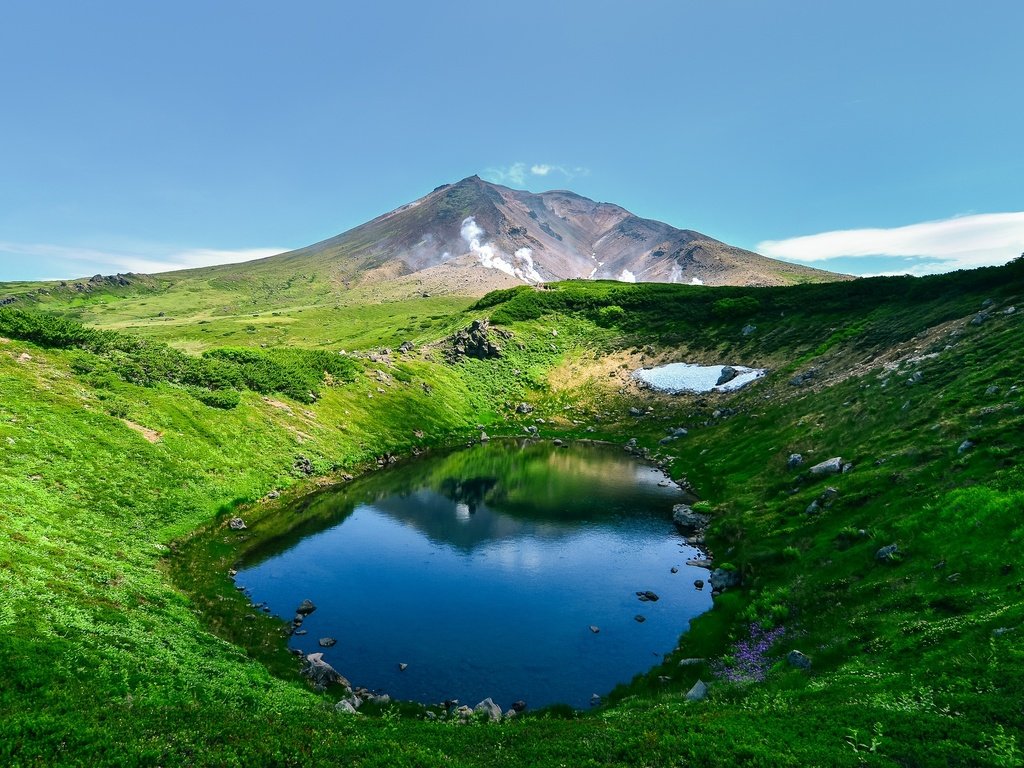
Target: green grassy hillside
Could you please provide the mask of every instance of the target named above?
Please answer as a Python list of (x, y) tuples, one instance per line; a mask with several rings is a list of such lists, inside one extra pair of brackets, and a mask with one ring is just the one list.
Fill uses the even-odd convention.
[[(163, 322), (174, 302), (144, 321), (116, 311), (160, 296), (124, 286), (83, 297), (56, 293), (0, 311), (0, 671), (0, 763), (7, 765), (482, 765), (1019, 765), (1024, 753), (1024, 588), (1021, 451), (1024, 446), (1024, 260), (1003, 267), (922, 279), (882, 278), (849, 283), (754, 289), (573, 282), (493, 293), (476, 303), (452, 299), (299, 312), (289, 303), (290, 328), (253, 294), (254, 332), (235, 313), (203, 324)], [(482, 423), (491, 436), (520, 434), (540, 416), (542, 437), (635, 440), (695, 489), (713, 518), (708, 544), (743, 577), (742, 588), (724, 593), (658, 668), (614, 692), (606, 706), (587, 713), (547, 712), (499, 724), (431, 722), (398, 705), (377, 716), (344, 716), (300, 680), (295, 663), (263, 633), (236, 631), (248, 607), (223, 573), (192, 572), (191, 531), (221, 524), (232, 514), (271, 521), (284, 502), (339, 474), (374, 469), (380, 456), (466, 441)], [(770, 375), (736, 394), (674, 397), (638, 390), (626, 381), (633, 367), (676, 360), (764, 366)], [(512, 332), (498, 360), (450, 359), (444, 338), (477, 317)], [(853, 467), (843, 474), (819, 478), (807, 468), (836, 455)], [(688, 703), (683, 696), (698, 676), (713, 683), (707, 701)], [(792, 649), (811, 658), (808, 671), (785, 663)], [(417, 344), (409, 353), (374, 351), (408, 339)], [(196, 306), (215, 306), (218, 299), (199, 288)], [(536, 407), (528, 417), (514, 411), (523, 399)], [(669, 427), (690, 433), (662, 444)], [(702, 666), (678, 666), (689, 656), (708, 659)], [(884, 561), (875, 553), (893, 543), (898, 549)]]

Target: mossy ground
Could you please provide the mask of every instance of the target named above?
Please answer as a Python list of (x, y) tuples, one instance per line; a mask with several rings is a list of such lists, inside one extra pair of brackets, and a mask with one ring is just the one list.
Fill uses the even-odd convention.
[[(1021, 765), (1024, 716), (1024, 586), (1021, 453), (1024, 436), (1023, 319), (1024, 266), (1019, 264), (945, 277), (757, 290), (569, 283), (544, 292), (527, 289), (494, 295), (465, 313), (466, 302), (441, 308), (413, 340), (428, 345), (392, 366), (362, 358), (356, 381), (325, 386), (314, 404), (243, 390), (236, 408), (210, 408), (171, 382), (147, 386), (81, 374), (81, 350), (43, 347), (15, 338), (0, 341), (0, 447), (5, 465), (0, 477), (0, 763), (15, 765), (182, 765), (188, 764), (519, 765)], [(376, 456), (471, 439), (480, 423), (493, 435), (520, 433), (538, 417), (543, 437), (636, 439), (690, 481), (715, 516), (710, 541), (719, 563), (730, 562), (744, 575), (744, 589), (724, 593), (663, 664), (612, 694), (610, 704), (590, 714), (551, 713), (495, 725), (430, 723), (393, 709), (373, 718), (335, 715), (331, 698), (306, 689), (287, 660), (221, 638), (239, 600), (226, 579), (178, 589), (169, 575), (189, 533), (233, 512), (263, 515), (267, 491), (298, 494), (316, 482), (292, 467), (299, 455), (310, 459), (316, 476), (374, 465)], [(770, 367), (770, 376), (736, 395), (667, 397), (634, 390), (621, 375), (640, 359), (732, 362)], [(305, 333), (276, 339), (260, 332), (207, 345), (198, 324), (183, 334), (138, 331), (188, 349), (267, 344), (368, 347), (405, 336), (422, 314), (406, 306), (390, 317), (378, 306), (366, 331), (319, 313)], [(752, 625), (784, 628), (761, 682), (715, 684), (707, 702), (687, 703), (682, 697), (695, 679), (729, 667)], [(433, 342), (487, 313), (515, 333), (500, 360), (449, 362)], [(833, 455), (853, 463), (854, 471), (829, 478), (811, 477), (806, 467)], [(93, 296), (87, 318), (99, 327), (126, 325)], [(812, 658), (810, 671), (789, 668), (783, 656), (796, 648)], [(815, 515), (804, 510), (831, 485), (838, 494)], [(818, 373), (805, 387), (790, 386), (788, 379), (812, 366)], [(688, 426), (688, 436), (661, 446), (667, 427)], [(897, 542), (899, 558), (879, 563), (876, 549)], [(806, 457), (804, 466), (788, 470), (785, 459), (796, 451)], [(706, 657), (703, 667), (678, 667), (683, 657)], [(521, 399), (536, 406), (527, 417), (513, 412)], [(990, 298), (984, 323), (970, 322)]]

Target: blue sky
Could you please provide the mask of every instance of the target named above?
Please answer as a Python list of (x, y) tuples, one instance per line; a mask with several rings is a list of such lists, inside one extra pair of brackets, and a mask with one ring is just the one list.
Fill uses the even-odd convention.
[(37, 2), (0, 6), (0, 279), (54, 278), (242, 260), (316, 242), (472, 173), (535, 191), (561, 187), (773, 256), (860, 274), (899, 271), (929, 272), (1006, 260), (1024, 251), (1024, 65), (1020, 50), (1024, 2), (726, 0), (619, 2), (416, 3), (262, 2)]

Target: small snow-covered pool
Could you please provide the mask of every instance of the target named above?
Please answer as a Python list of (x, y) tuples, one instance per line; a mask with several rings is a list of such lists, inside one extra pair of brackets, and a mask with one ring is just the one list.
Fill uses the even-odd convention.
[[(673, 363), (650, 369), (641, 369), (633, 372), (632, 378), (658, 391), (674, 394), (684, 392), (721, 392), (737, 390), (766, 374), (767, 370), (740, 366), (728, 366), (722, 365), (706, 366), (684, 363)], [(727, 369), (736, 372), (734, 377), (723, 376)], [(724, 378), (728, 380), (719, 383)]]

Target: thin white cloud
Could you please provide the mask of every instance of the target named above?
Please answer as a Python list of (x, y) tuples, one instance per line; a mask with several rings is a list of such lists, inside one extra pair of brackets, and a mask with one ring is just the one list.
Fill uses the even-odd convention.
[(73, 270), (65, 278), (74, 278), (95, 274), (107, 274), (119, 272), (155, 273), (242, 262), (265, 258), (288, 250), (279, 248), (220, 249), (199, 248), (181, 249), (168, 246), (144, 245), (128, 249), (103, 249), (39, 243), (0, 242), (0, 279), (3, 279), (3, 265), (8, 263), (12, 266), (29, 261), (47, 265), (47, 271), (52, 273), (61, 267)]
[(558, 174), (568, 180), (589, 174), (589, 169), (585, 167), (569, 167), (561, 165), (542, 163), (529, 164), (522, 162), (517, 162), (507, 166), (488, 168), (483, 173), (484, 177), (497, 183), (521, 187), (525, 186), (534, 177), (546, 177)]
[(970, 215), (891, 228), (877, 228), (834, 231), (774, 241), (764, 241), (755, 246), (758, 252), (770, 257), (805, 262), (819, 262), (842, 258), (890, 257), (897, 260), (884, 274), (925, 274), (1002, 264), (1020, 255), (1024, 249), (1024, 211)]

